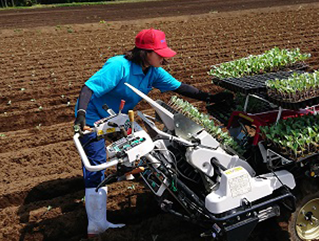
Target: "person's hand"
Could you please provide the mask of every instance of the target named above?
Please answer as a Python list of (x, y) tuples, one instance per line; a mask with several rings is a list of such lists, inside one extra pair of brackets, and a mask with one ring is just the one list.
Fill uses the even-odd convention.
[(85, 114), (86, 114), (85, 110), (79, 109), (81, 110), (78, 110), (76, 119), (74, 123), (74, 129), (76, 132), (79, 126), (80, 128), (80, 130), (83, 131), (86, 124)]
[(234, 95), (230, 92), (222, 92), (212, 95), (210, 95), (207, 102), (210, 103), (222, 103), (220, 102), (232, 103), (234, 98)]

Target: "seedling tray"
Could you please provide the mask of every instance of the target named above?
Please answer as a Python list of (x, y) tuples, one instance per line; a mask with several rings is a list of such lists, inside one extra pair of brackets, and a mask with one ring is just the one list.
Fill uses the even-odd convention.
[(319, 104), (319, 97), (315, 97), (310, 99), (305, 100), (296, 102), (286, 102), (279, 100), (273, 98), (268, 96), (269, 97), (266, 97), (269, 101), (277, 105), (287, 109), (297, 110), (308, 107), (314, 106)]
[(311, 161), (318, 158), (319, 154), (319, 152), (314, 152), (306, 154), (307, 155), (297, 157), (297, 158), (289, 156), (290, 155), (283, 154), (281, 150), (273, 146), (268, 144), (269, 145), (265, 145), (266, 148), (272, 150), (273, 154), (274, 154), (278, 155), (278, 158), (282, 157), (289, 161), (290, 162), (286, 162), (287, 164), (293, 162), (297, 163), (300, 162), (306, 162)]
[(232, 91), (239, 92), (240, 92), (247, 95), (248, 94), (254, 93), (255, 94), (262, 93), (266, 92), (266, 84), (265, 84), (267, 80), (282, 79), (284, 79), (290, 76), (295, 72), (300, 73), (304, 72), (302, 71), (281, 71), (277, 72), (258, 75), (250, 76), (246, 76), (238, 78), (228, 78), (220, 80), (219, 79), (215, 80), (214, 81), (214, 82), (222, 87)]

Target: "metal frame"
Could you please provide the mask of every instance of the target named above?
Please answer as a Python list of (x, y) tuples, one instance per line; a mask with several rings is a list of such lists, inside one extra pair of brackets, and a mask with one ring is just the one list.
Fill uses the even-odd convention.
[[(289, 159), (268, 148), (266, 149), (264, 146), (264, 141), (260, 141), (258, 144), (259, 149), (261, 153), (263, 159), (263, 163), (267, 164), (271, 169), (275, 169), (294, 162), (294, 161)], [(280, 162), (281, 166), (274, 165), (274, 163), (275, 161)]]
[[(271, 107), (275, 107), (278, 105), (276, 105), (269, 101), (257, 95), (253, 94), (248, 94), (246, 97), (246, 98), (244, 106), (244, 112), (247, 112), (247, 109), (249, 101), (249, 97), (253, 97), (262, 101), (267, 102)], [(279, 107), (278, 116), (277, 114), (276, 122), (275, 124), (277, 125), (279, 120), (280, 120), (282, 114), (283, 108), (281, 106), (277, 106)]]

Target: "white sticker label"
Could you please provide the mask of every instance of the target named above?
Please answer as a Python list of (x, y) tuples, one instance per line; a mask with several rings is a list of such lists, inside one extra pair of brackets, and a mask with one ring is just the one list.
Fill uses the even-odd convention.
[(233, 198), (243, 194), (247, 193), (251, 191), (251, 186), (249, 178), (247, 174), (245, 174), (235, 177), (229, 179), (229, 187)]

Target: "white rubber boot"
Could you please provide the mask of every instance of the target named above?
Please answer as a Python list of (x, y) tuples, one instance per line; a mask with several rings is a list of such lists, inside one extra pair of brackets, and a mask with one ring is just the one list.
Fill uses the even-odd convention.
[(107, 213), (106, 215), (107, 209), (107, 187), (101, 187), (97, 193), (94, 188), (85, 188), (85, 206), (88, 219), (88, 227), (87, 229), (88, 237), (92, 237), (105, 231), (110, 228), (121, 228), (125, 226), (125, 224), (114, 224), (108, 221), (107, 220)]

